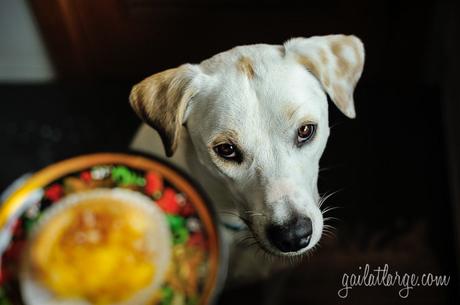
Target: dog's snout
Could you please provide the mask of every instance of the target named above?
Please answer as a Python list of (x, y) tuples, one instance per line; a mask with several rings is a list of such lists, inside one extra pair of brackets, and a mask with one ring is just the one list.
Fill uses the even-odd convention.
[(297, 217), (290, 221), (285, 224), (281, 225), (270, 225), (267, 229), (267, 236), (271, 243), (278, 249), (282, 252), (295, 252), (301, 250), (309, 245), (312, 234), (312, 222), (310, 218), (304, 217), (301, 218)]

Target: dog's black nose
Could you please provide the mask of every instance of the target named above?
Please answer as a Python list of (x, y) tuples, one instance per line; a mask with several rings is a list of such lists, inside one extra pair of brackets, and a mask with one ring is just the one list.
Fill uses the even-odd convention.
[(283, 225), (270, 225), (267, 229), (267, 236), (271, 243), (278, 249), (282, 252), (295, 252), (301, 250), (309, 245), (312, 233), (312, 225), (311, 218), (296, 218)]

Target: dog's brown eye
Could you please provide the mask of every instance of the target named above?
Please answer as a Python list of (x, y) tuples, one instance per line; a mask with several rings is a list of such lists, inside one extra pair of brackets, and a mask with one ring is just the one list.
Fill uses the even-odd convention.
[(316, 125), (314, 124), (305, 124), (298, 128), (297, 137), (297, 144), (300, 145), (305, 143), (311, 140), (315, 134), (316, 130)]
[(241, 155), (238, 149), (235, 144), (229, 143), (224, 143), (218, 145), (214, 147), (214, 151), (221, 157), (225, 159), (232, 160), (239, 162), (241, 162)]

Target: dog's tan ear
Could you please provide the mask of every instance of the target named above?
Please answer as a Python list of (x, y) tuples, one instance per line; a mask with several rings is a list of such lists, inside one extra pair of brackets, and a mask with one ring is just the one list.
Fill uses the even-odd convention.
[(178, 144), (186, 110), (188, 103), (198, 90), (194, 85), (194, 79), (198, 75), (199, 71), (198, 67), (190, 64), (184, 64), (184, 65), (155, 74), (145, 79), (133, 87), (130, 94), (130, 104), (141, 119), (158, 131), (163, 143), (166, 155), (170, 158), (176, 149)]
[(287, 41), (284, 45), (286, 49), (286, 54), (293, 54), (296, 60), (307, 68), (320, 82), (323, 88), (337, 107), (347, 116), (350, 118), (356, 117), (353, 98), (353, 92), (363, 70), (365, 53), (363, 45), (359, 38), (354, 36), (336, 35), (329, 35), (327, 36), (316, 36), (308, 38), (295, 38)]

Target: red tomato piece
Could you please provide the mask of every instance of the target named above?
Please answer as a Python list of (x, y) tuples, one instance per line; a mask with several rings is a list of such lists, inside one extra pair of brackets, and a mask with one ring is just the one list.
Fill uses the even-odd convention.
[(58, 184), (52, 184), (45, 192), (45, 197), (54, 202), (58, 200), (62, 197), (64, 192), (62, 186)]
[(157, 204), (167, 213), (174, 214), (178, 214), (180, 211), (180, 206), (177, 201), (176, 194), (176, 192), (171, 188), (166, 188), (163, 193), (163, 195), (158, 201), (157, 199)]
[(80, 174), (80, 179), (85, 182), (87, 183), (91, 181), (92, 180), (92, 176), (90, 171), (85, 171)]
[(146, 182), (145, 187), (145, 193), (150, 196), (154, 195), (156, 193), (160, 193), (163, 188), (163, 180), (161, 176), (154, 172), (148, 172), (145, 177)]

